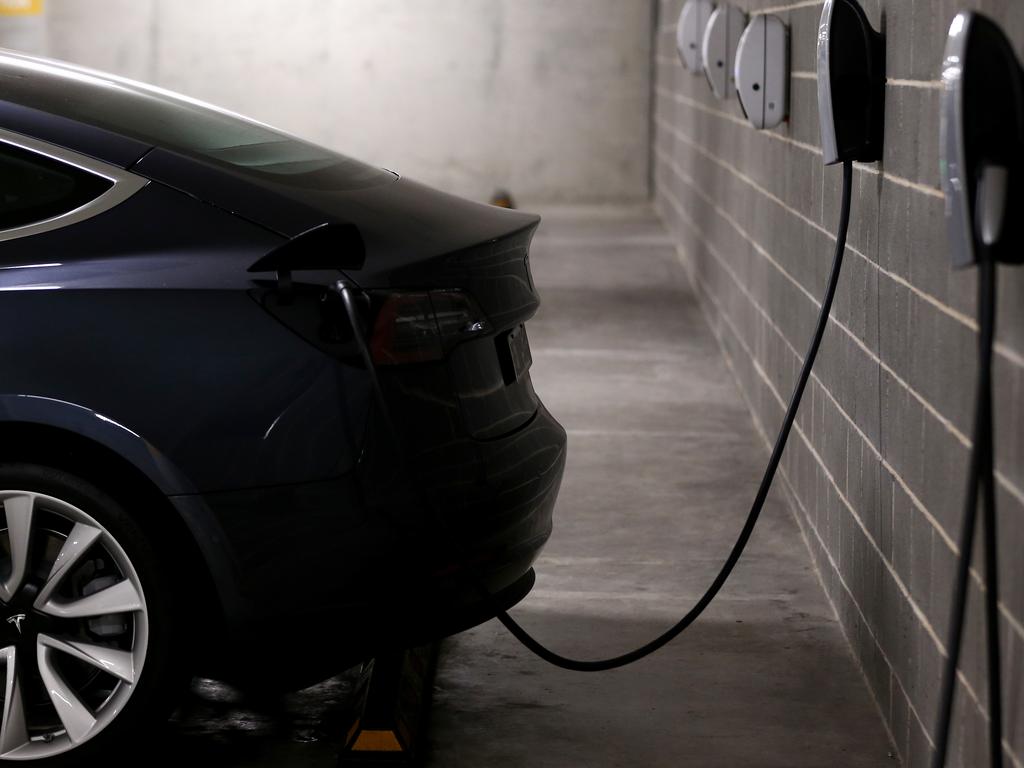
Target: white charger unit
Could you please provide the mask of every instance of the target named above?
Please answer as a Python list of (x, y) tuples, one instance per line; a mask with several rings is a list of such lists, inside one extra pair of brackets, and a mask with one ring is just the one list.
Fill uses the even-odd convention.
[(740, 39), (747, 24), (746, 14), (734, 5), (724, 4), (718, 7), (709, 18), (703, 38), (702, 51), (705, 74), (715, 96), (722, 101), (730, 98), (735, 92), (735, 61)]
[(687, 0), (681, 12), (677, 29), (677, 48), (685, 68), (694, 74), (698, 74), (703, 68), (702, 55), (702, 47), (705, 30), (709, 19), (714, 9), (713, 0)]
[(788, 116), (789, 59), (788, 50), (788, 33), (785, 25), (777, 16), (764, 14), (754, 17), (745, 30), (739, 42), (735, 64), (735, 77), (737, 90), (744, 113), (752, 124), (759, 129), (769, 129), (782, 123)]

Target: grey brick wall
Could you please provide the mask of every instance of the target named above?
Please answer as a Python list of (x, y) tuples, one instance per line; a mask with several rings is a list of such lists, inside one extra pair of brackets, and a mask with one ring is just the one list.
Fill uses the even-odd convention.
[[(1024, 2), (1005, 0), (864, 0), (865, 11), (887, 37), (885, 160), (855, 167), (852, 221), (843, 278), (820, 358), (786, 455), (782, 479), (823, 583), (868, 681), (904, 766), (927, 766), (935, 718), (968, 454), (976, 336), (973, 273), (950, 270), (938, 174), (939, 72), (947, 27), (960, 6), (980, 8), (1001, 22), (1020, 50), (1024, 45)], [(704, 80), (683, 70), (674, 47), (674, 27), (683, 0), (660, 0), (655, 58), (653, 159), (656, 206), (676, 238), (711, 323), (763, 434), (774, 436), (809, 337), (829, 268), (838, 216), (841, 169), (823, 167), (819, 148), (814, 53), (820, 1), (734, 0), (749, 12), (774, 12), (791, 28), (791, 121), (772, 132), (757, 132), (744, 121), (737, 102), (716, 102)], [(996, 408), (1002, 585), (1001, 638), (1006, 674), (1004, 752), (1017, 768), (1024, 759), (1024, 581), (1020, 557), (1024, 547), (1024, 270), (1003, 269), (1001, 276)], [(959, 682), (952, 764), (972, 767), (986, 764), (986, 694), (980, 602), (981, 579), (976, 569), (971, 587), (967, 637)]]

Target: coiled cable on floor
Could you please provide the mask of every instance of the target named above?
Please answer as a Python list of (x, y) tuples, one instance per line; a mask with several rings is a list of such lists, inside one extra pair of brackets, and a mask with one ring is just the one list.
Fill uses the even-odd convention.
[(956, 575), (946, 658), (942, 679), (935, 747), (932, 763), (933, 768), (943, 768), (947, 756), (958, 664), (961, 649), (975, 531), (977, 524), (979, 492), (984, 510), (985, 598), (988, 667), (990, 764), (996, 768), (1002, 767), (1002, 717), (1000, 660), (998, 630), (998, 580), (992, 391), (992, 358), (995, 334), (996, 298), (996, 263), (987, 253), (979, 262), (977, 310), (979, 331), (978, 351), (979, 352), (972, 449), (970, 458), (965, 506), (958, 543), (960, 555)]
[(851, 208), (852, 164), (846, 160), (843, 164), (842, 202), (833, 263), (812, 339), (760, 485), (744, 525), (727, 558), (712, 583), (698, 601), (677, 623), (645, 645), (616, 657), (600, 660), (582, 660), (572, 659), (551, 651), (534, 638), (506, 612), (499, 613), (498, 618), (508, 631), (528, 649), (545, 661), (567, 670), (586, 672), (603, 671), (625, 666), (652, 654), (670, 642), (689, 627), (711, 603), (731, 574), (743, 553), (758, 520), (772, 485), (827, 326), (842, 267)]

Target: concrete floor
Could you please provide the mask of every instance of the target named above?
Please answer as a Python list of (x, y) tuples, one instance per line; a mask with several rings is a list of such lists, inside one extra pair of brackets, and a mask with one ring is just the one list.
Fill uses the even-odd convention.
[[(652, 638), (678, 618), (709, 583), (731, 545), (753, 497), (767, 454), (698, 306), (670, 240), (649, 208), (550, 212), (545, 218), (530, 258), (544, 307), (528, 327), (534, 359), (533, 378), (540, 396), (569, 432), (569, 459), (556, 516), (555, 532), (537, 567), (537, 588), (513, 613), (537, 637), (564, 654), (591, 659), (618, 654)], [(447, 642), (437, 681), (431, 729), (432, 765), (439, 768), (602, 767), (895, 766), (887, 734), (814, 573), (805, 546), (780, 494), (771, 498), (745, 557), (718, 599), (695, 626), (655, 656), (623, 670), (599, 674), (568, 673), (548, 666), (517, 645), (495, 620)]]

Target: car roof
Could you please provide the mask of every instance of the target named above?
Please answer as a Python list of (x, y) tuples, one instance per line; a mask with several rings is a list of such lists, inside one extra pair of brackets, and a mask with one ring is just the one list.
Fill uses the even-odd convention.
[(172, 91), (80, 66), (0, 49), (0, 128), (22, 133), (86, 154), (165, 183), (235, 212), (247, 207), (251, 218), (289, 236), (299, 227), (312, 226), (324, 219), (320, 212), (281, 217), (280, 207), (304, 209), (311, 207), (334, 214), (337, 207), (326, 198), (395, 181), (396, 174), (353, 159), (257, 121)]
[(387, 173), (250, 118), (172, 91), (114, 75), (58, 61), (0, 50), (0, 99), (8, 104), (84, 125), (132, 141), (135, 151), (157, 147), (233, 169), (250, 169), (283, 177), (299, 175), (342, 164), (353, 187), (393, 179), (381, 175)]
[(143, 141), (76, 119), (65, 105), (86, 102), (100, 86), (100, 73), (51, 60), (30, 56), (0, 48), (0, 128), (5, 129), (47, 141), (115, 165), (127, 168), (153, 146)]

